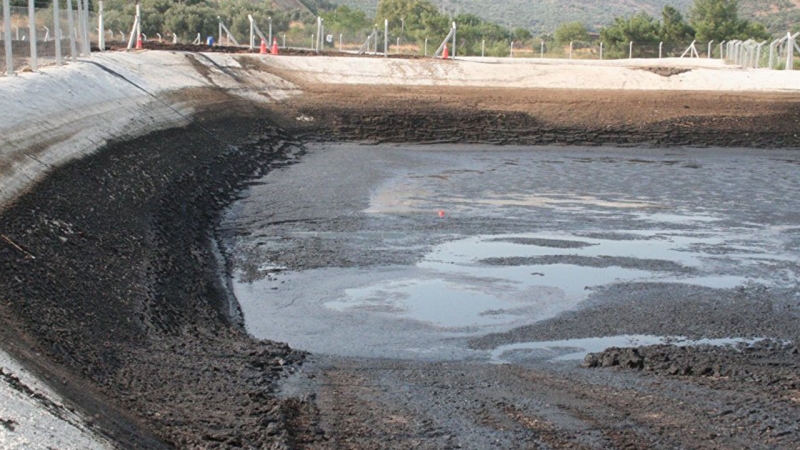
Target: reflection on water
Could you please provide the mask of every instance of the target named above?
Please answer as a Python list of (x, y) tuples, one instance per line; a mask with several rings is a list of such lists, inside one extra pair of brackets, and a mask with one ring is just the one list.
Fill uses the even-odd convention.
[[(710, 233), (700, 236), (689, 236), (651, 230), (646, 232), (630, 231), (619, 232), (625, 239), (602, 239), (550, 233), (478, 236), (453, 241), (437, 246), (418, 263), (414, 277), (379, 281), (372, 284), (346, 289), (341, 297), (326, 302), (324, 306), (340, 312), (353, 311), (393, 315), (445, 327), (462, 327), (512, 323), (523, 315), (541, 320), (573, 307), (586, 298), (595, 287), (624, 282), (650, 282), (683, 283), (714, 288), (732, 288), (748, 282), (767, 282), (761, 279), (740, 275), (724, 275), (705, 272), (702, 268), (719, 255), (705, 252), (725, 242), (723, 235)], [(761, 263), (776, 256), (754, 250), (750, 253), (736, 255), (741, 259), (753, 259)], [(488, 265), (482, 262), (490, 258), (522, 262), (506, 265)], [(559, 256), (558, 263), (526, 264), (526, 258), (533, 262)], [(626, 261), (622, 268), (619, 261)]]
[[(761, 283), (767, 288), (796, 289), (799, 271), (797, 214), (800, 185), (797, 168), (750, 151), (675, 149), (666, 161), (663, 149), (634, 149), (434, 147), (364, 147), (344, 145), (310, 149), (303, 162), (271, 172), (233, 206), (223, 227), (235, 232), (232, 254), (240, 277), (233, 282), (249, 332), (259, 338), (277, 339), (308, 351), (356, 356), (453, 358), (489, 358), (486, 352), (470, 349), (464, 342), (474, 337), (536, 323), (586, 304), (601, 305), (619, 292), (644, 292), (643, 302), (673, 301), (673, 291), (716, 296), (708, 288), (727, 289)], [(544, 351), (530, 347), (502, 351)], [(731, 298), (737, 293), (719, 291), (720, 297)]]

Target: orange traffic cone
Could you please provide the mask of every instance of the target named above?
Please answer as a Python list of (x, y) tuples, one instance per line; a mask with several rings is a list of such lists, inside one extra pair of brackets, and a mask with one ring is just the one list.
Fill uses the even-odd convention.
[(277, 55), (279, 54), (279, 50), (277, 42), (277, 38), (273, 38), (273, 42), (271, 52), (273, 55)]
[(142, 41), (142, 37), (140, 33), (137, 37), (136, 45), (135, 48), (137, 49), (141, 49), (143, 48)]
[(263, 39), (261, 39), (260, 50), (260, 54), (267, 54), (267, 48), (266, 41)]
[(449, 54), (448, 47), (449, 46), (445, 45), (442, 55), (442, 59), (446, 60), (449, 58)]

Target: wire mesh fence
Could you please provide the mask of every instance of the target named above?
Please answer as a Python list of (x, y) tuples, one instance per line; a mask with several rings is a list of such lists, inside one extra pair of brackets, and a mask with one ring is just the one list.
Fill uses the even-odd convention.
[[(33, 7), (9, 7), (9, 0), (0, 0), (3, 4), (0, 14), (0, 50), (0, 70), (8, 74), (87, 57), (100, 46), (126, 47), (136, 42), (132, 26), (135, 22), (135, 8), (128, 4), (121, 10), (102, 12), (102, 2), (92, 2), (90, 11), (89, 0), (34, 0)], [(158, 11), (142, 8), (140, 18), (147, 26), (148, 37), (143, 31), (139, 36), (143, 42), (156, 41), (166, 44), (189, 44), (237, 46), (258, 51), (262, 35), (266, 42), (273, 38), (279, 47), (310, 50), (318, 52), (337, 52), (431, 56), (446, 36), (410, 37), (402, 31), (386, 36), (382, 27), (348, 30), (333, 27), (326, 29), (322, 20), (313, 25), (295, 21), (285, 30), (273, 29), (272, 18), (261, 15), (247, 23), (238, 18), (231, 23), (229, 28), (220, 20), (218, 32), (211, 32), (217, 24), (199, 23), (196, 35), (188, 25), (183, 36), (174, 34), (154, 18)], [(469, 57), (485, 56), (523, 58), (556, 58), (586, 60), (643, 58), (650, 59), (683, 57), (690, 58), (722, 59), (741, 66), (753, 68), (793, 68), (800, 63), (800, 57), (792, 59), (794, 52), (800, 53), (795, 34), (770, 42), (755, 41), (672, 43), (654, 42), (640, 43), (634, 42), (610, 44), (597, 41), (562, 44), (534, 39), (524, 42), (503, 42), (461, 37), (457, 40), (458, 56)], [(273, 43), (265, 42), (270, 49)]]
[(32, 15), (30, 8), (20, 7), (9, 7), (7, 17), (5, 7), (0, 18), (4, 31), (8, 29), (11, 33), (0, 33), (0, 48), (7, 50), (0, 52), (0, 67), (14, 71), (25, 71), (63, 61), (73, 60), (81, 56), (88, 56), (92, 46), (96, 46), (98, 37), (96, 27), (98, 17), (94, 14), (79, 14), (81, 0), (66, 2), (67, 8), (54, 10), (54, 3), (41, 7), (34, 8)]

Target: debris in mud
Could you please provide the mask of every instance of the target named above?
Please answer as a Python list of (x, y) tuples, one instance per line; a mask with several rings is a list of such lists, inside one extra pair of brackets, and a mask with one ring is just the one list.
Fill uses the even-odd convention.
[(18, 423), (12, 419), (4, 419), (0, 418), (0, 427), (4, 428), (9, 431), (13, 432), (15, 431), (15, 427)]
[(750, 345), (740, 344), (733, 346), (717, 346), (705, 345), (681, 347), (673, 345), (659, 345), (634, 348), (609, 348), (602, 352), (587, 354), (582, 365), (587, 368), (610, 367), (639, 370), (665, 376), (710, 377), (724, 377), (731, 381), (760, 385), (772, 388), (795, 390), (800, 388), (800, 352), (794, 343), (766, 339)]
[(634, 69), (646, 71), (665, 77), (669, 77), (692, 71), (686, 68), (668, 67), (659, 67), (644, 67)]

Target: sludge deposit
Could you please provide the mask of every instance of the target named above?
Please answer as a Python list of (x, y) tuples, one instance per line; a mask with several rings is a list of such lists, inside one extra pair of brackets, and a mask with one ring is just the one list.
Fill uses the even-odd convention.
[[(380, 64), (427, 64), (431, 61), (366, 61), (360, 79), (322, 82), (304, 59), (263, 60), (242, 56), (145, 53), (107, 56), (77, 66), (79, 77), (117, 93), (97, 96), (76, 116), (32, 128), (23, 120), (41, 114), (18, 102), (6, 121), (0, 230), (2, 348), (48, 384), (81, 418), (72, 421), (106, 445), (134, 448), (790, 448), (798, 445), (797, 264), (798, 93), (537, 90), (532, 86), (493, 87), (437, 72), (423, 83), (447, 86), (380, 85)], [(25, 431), (26, 422), (3, 411), (1, 434), (10, 443)], [(4, 101), (24, 95), (28, 78), (4, 87)], [(606, 345), (644, 348), (597, 353), (580, 368), (585, 352), (602, 352)], [(659, 77), (619, 66), (620, 77)], [(69, 69), (58, 70), (59, 83), (71, 84)], [(444, 72), (468, 73), (457, 61)], [(70, 95), (63, 102), (87, 103), (84, 96)], [(700, 76), (700, 69), (673, 77)], [(371, 72), (377, 86), (363, 84)]]

